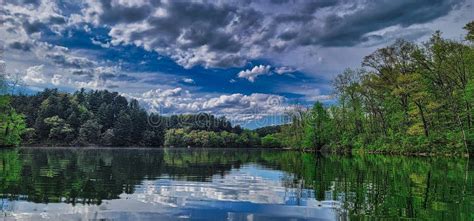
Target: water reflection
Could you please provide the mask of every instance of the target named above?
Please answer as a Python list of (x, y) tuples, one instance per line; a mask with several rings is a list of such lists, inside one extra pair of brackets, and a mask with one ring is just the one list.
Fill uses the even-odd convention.
[(466, 159), (418, 158), (371, 156), (352, 157), (332, 156), (318, 156), (303, 153), (265, 150), (238, 150), (232, 149), (220, 150), (94, 149), (21, 149), (0, 151), (0, 207), (3, 220), (213, 220), (338, 220), (398, 217), (424, 219), (473, 220), (473, 165)]

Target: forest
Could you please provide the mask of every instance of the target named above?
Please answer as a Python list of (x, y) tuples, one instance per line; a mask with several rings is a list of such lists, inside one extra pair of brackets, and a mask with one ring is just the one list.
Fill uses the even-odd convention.
[(473, 123), (474, 87), (474, 21), (464, 27), (468, 33), (462, 41), (443, 38), (440, 32), (435, 32), (428, 41), (421, 44), (416, 44), (400, 39), (390, 46), (379, 49), (365, 57), (360, 68), (354, 69), (347, 69), (332, 81), (337, 104), (328, 106), (318, 102), (310, 109), (301, 108), (291, 113), (292, 123), (281, 127), (276, 133), (267, 135), (261, 140), (270, 140), (276, 145), (314, 150), (326, 149), (339, 152), (358, 150), (369, 152), (400, 153), (433, 153), (460, 154), (474, 151), (474, 127)]
[[(233, 147), (256, 146), (259, 140), (256, 133), (231, 124), (225, 117), (218, 117), (208, 114), (162, 116), (152, 113), (147, 113), (139, 104), (137, 100), (129, 100), (115, 92), (110, 92), (106, 90), (88, 90), (82, 89), (72, 94), (60, 92), (56, 89), (47, 89), (34, 95), (17, 95), (9, 96), (5, 106), (10, 110), (12, 116), (18, 116), (18, 121), (22, 122), (23, 127), (15, 129), (21, 132), (22, 145), (43, 146), (139, 146), (160, 147), (165, 145), (171, 147), (185, 147), (189, 146), (196, 147)], [(18, 144), (18, 139), (14, 142), (5, 139), (4, 143), (8, 145)]]
[(0, 104), (0, 146), (29, 145), (66, 146), (120, 146), (215, 147), (282, 147), (314, 151), (325, 150), (340, 152), (358, 151), (392, 153), (431, 153), (462, 154), (474, 151), (474, 78), (474, 21), (465, 26), (467, 33), (464, 40), (443, 39), (442, 33), (436, 31), (428, 41), (418, 44), (401, 39), (364, 57), (360, 68), (347, 69), (333, 79), (334, 96), (337, 102), (330, 105), (317, 102), (311, 108), (297, 107), (288, 114), (292, 120), (290, 124), (262, 128), (255, 130), (242, 129), (239, 125), (233, 126), (226, 118), (205, 114), (164, 116), (146, 112), (136, 100), (129, 100), (115, 92), (82, 89), (72, 94), (60, 92), (56, 89), (47, 89), (34, 95), (8, 95), (5, 91), (8, 86), (5, 79), (0, 78), (1, 89)]

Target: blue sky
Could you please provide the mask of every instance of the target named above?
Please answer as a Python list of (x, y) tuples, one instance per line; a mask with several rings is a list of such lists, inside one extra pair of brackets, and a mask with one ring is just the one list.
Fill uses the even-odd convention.
[(117, 91), (129, 98), (139, 100), (147, 110), (170, 114), (206, 112), (226, 116), (235, 122), (250, 128), (282, 122), (278, 117), (298, 106), (307, 106), (317, 101), (329, 104), (334, 102), (331, 89), (331, 79), (346, 68), (358, 68), (363, 57), (378, 48), (388, 45), (399, 37), (418, 42), (426, 41), (435, 30), (442, 30), (447, 38), (460, 39), (464, 33), (461, 27), (474, 18), (472, 11), (473, 0), (402, 0), (398, 1), (332, 0), (299, 1), (293, 0), (229, 1), (76, 0), (68, 1), (38, 0), (0, 0), (0, 41), (3, 51), (0, 62), (6, 66), (6, 75), (12, 80), (19, 80), (26, 91), (37, 91), (49, 87), (56, 87), (68, 92), (81, 88)]

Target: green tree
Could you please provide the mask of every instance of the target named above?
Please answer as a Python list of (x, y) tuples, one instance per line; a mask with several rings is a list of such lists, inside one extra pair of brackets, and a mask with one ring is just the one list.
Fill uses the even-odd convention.
[(131, 142), (131, 129), (132, 121), (129, 115), (124, 111), (123, 111), (119, 113), (119, 114), (113, 128), (114, 137), (113, 140), (113, 145), (118, 146), (126, 146), (130, 144)]
[(51, 141), (58, 143), (64, 143), (72, 140), (72, 135), (74, 131), (69, 124), (66, 123), (65, 120), (56, 115), (55, 116), (47, 118), (44, 119), (44, 123), (49, 127), (49, 134), (48, 136)]
[(6, 94), (7, 88), (7, 84), (3, 74), (0, 77), (0, 146), (16, 146), (20, 144), (21, 140), (21, 136), (26, 128), (23, 115), (19, 114), (11, 107), (10, 102), (10, 95)]
[(305, 148), (315, 148), (319, 150), (325, 145), (329, 144), (330, 140), (330, 132), (331, 134), (330, 126), (331, 122), (328, 114), (322, 103), (316, 102), (311, 110), (308, 114), (307, 123), (305, 129), (305, 135), (304, 139), (303, 144)]
[(146, 112), (146, 111), (141, 109), (137, 100), (132, 100), (130, 103), (130, 112), (129, 110), (131, 121), (131, 135), (130, 133), (131, 138), (131, 142), (135, 144), (142, 142), (144, 133), (146, 131), (147, 127), (147, 120), (148, 116)]
[(88, 120), (80, 127), (78, 139), (79, 143), (84, 144), (98, 144), (100, 140), (101, 134), (101, 130), (102, 126), (95, 120)]
[(102, 133), (101, 136), (100, 141), (101, 143), (99, 144), (106, 146), (113, 146), (114, 137), (115, 137), (113, 129), (109, 129)]
[(268, 135), (267, 135), (261, 139), (261, 143), (262, 147), (269, 148), (276, 148), (281, 147), (281, 143), (280, 142), (274, 135), (270, 134)]
[(472, 42), (474, 42), (474, 21), (471, 21), (471, 22), (465, 25), (464, 28), (464, 29), (468, 31), (467, 36), (466, 34), (466, 39)]

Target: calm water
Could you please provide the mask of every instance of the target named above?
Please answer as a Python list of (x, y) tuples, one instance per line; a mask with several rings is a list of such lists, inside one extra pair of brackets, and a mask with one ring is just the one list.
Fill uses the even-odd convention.
[(473, 189), (474, 163), (464, 159), (392, 157), (376, 156), (319, 156), (303, 153), (269, 150), (202, 149), (198, 150), (118, 149), (21, 149), (17, 150), (0, 150), (0, 220), (302, 220), (391, 220), (396, 219), (411, 220), (474, 220), (474, 198)]

